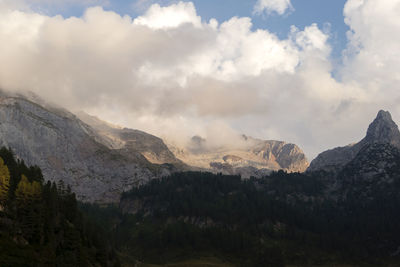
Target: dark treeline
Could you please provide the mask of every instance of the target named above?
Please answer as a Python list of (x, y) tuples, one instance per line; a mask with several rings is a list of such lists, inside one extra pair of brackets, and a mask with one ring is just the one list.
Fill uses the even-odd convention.
[(399, 183), (389, 191), (383, 190), (374, 191), (374, 196), (362, 196), (350, 191), (345, 195), (338, 192), (327, 193), (329, 185), (325, 182), (336, 179), (330, 174), (322, 172), (310, 174), (288, 173), (279, 171), (261, 179), (242, 180), (239, 176), (228, 176), (197, 172), (177, 173), (167, 178), (152, 181), (148, 184), (124, 194), (121, 201), (121, 209), (132, 214), (125, 215), (115, 231), (120, 246), (129, 247), (136, 257), (145, 261), (164, 263), (176, 258), (205, 253), (210, 253), (227, 258), (241, 266), (283, 266), (287, 264), (297, 264), (302, 265), (344, 263), (380, 265), (400, 261), (396, 252), (399, 245), (400, 230), (398, 226), (400, 201)]
[(101, 228), (86, 218), (78, 209), (75, 194), (61, 182), (57, 185), (49, 182), (44, 183), (42, 172), (38, 167), (27, 167), (22, 160), (16, 160), (10, 150), (2, 148), (0, 153), (0, 266), (118, 266), (119, 264), (113, 249), (108, 243), (105, 235)]
[(0, 149), (0, 266), (118, 266), (120, 257), (122, 264), (135, 265), (137, 260), (148, 263), (162, 264), (210, 256), (225, 260), (236, 266), (301, 266), (347, 264), (358, 266), (397, 266), (400, 262), (400, 211), (400, 167), (400, 155), (394, 158), (386, 172), (376, 173), (373, 179), (363, 179), (359, 161), (354, 162), (338, 173), (317, 172), (304, 174), (279, 171), (262, 178), (243, 179), (239, 176), (217, 175), (209, 173), (195, 172), (176, 173), (168, 177), (152, 181), (123, 194), (119, 206), (101, 206), (79, 203), (70, 189), (62, 184), (44, 183), (40, 168), (26, 166), (23, 161), (15, 159), (8, 149)]

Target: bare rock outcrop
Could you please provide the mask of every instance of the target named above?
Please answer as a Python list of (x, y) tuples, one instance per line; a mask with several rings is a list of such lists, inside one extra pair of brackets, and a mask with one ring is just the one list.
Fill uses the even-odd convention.
[(317, 170), (335, 171), (339, 170), (356, 157), (356, 156), (363, 147), (374, 144), (389, 144), (400, 149), (400, 133), (397, 125), (392, 119), (391, 114), (387, 111), (380, 110), (373, 122), (369, 125), (366, 136), (362, 140), (357, 143), (348, 145), (349, 146), (335, 148), (321, 153), (312, 161), (307, 171), (319, 171)]
[(173, 164), (182, 165), (181, 161), (177, 159), (173, 153), (169, 149), (161, 138), (155, 136), (139, 130), (124, 128), (105, 122), (94, 116), (89, 115), (83, 112), (78, 113), (78, 117), (93, 128), (98, 135), (102, 136), (103, 140), (103, 144), (110, 148), (123, 150), (129, 153), (140, 153), (149, 161), (156, 164), (162, 164), (166, 163)]
[(57, 182), (61, 180), (66, 184), (70, 186), (80, 200), (88, 202), (118, 202), (121, 193), (133, 187), (144, 183), (168, 172), (159, 166), (151, 163), (139, 152), (127, 152), (117, 149), (111, 149), (103, 143), (108, 142), (91, 127), (67, 111), (60, 109), (45, 107), (22, 97), (9, 96), (2, 93), (0, 97), (0, 146), (10, 147), (18, 158), (23, 158), (28, 165), (37, 165), (41, 168), (46, 179)]
[(207, 140), (198, 136), (193, 137), (188, 145), (184, 148), (168, 144), (171, 151), (174, 152), (176, 157), (189, 165), (194, 166), (217, 173), (240, 175), (245, 178), (253, 176), (258, 177), (266, 175), (272, 171), (283, 170), (290, 172), (303, 172), (308, 168), (309, 164), (304, 153), (297, 145), (288, 143), (282, 141), (266, 140), (257, 139), (243, 135), (240, 139), (238, 143), (231, 146), (212, 147), (208, 146)]

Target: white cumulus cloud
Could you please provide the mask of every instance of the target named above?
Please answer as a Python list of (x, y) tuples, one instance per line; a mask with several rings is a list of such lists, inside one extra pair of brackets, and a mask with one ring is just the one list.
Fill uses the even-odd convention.
[(254, 7), (254, 13), (257, 14), (261, 14), (265, 13), (269, 15), (269, 14), (276, 13), (280, 15), (286, 14), (284, 13), (289, 10), (293, 10), (293, 7), (290, 0), (258, 0)]
[(196, 14), (196, 10), (193, 3), (189, 2), (178, 2), (180, 3), (169, 5), (171, 6), (162, 7), (158, 4), (154, 4), (150, 6), (150, 7), (144, 15), (139, 17), (134, 20), (134, 24), (141, 25), (145, 25), (152, 28), (156, 29), (172, 27), (176, 27), (180, 25), (185, 23), (189, 23), (197, 27), (201, 27), (201, 18)]
[(349, 0), (346, 4), (344, 9), (345, 21), (350, 28), (348, 35), (349, 41), (347, 50), (345, 54), (346, 58), (346, 66), (342, 71), (343, 78), (347, 81), (357, 82), (371, 94), (383, 101), (387, 101), (390, 98), (397, 97), (396, 101), (400, 100), (400, 92), (398, 86), (400, 82), (400, 34), (396, 34), (400, 32), (400, 0), (382, 0), (378, 1), (366, 0), (362, 1), (358, 0)]

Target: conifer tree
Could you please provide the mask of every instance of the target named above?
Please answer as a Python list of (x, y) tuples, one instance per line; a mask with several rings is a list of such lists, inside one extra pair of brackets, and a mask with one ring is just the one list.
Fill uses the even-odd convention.
[(8, 168), (4, 163), (3, 159), (0, 156), (0, 204), (2, 207), (5, 203), (8, 197), (9, 188), (10, 184), (10, 174)]
[(43, 214), (43, 210), (41, 207), (41, 197), (42, 187), (40, 183), (36, 181), (30, 182), (26, 176), (23, 174), (15, 192), (15, 196), (17, 200), (18, 210), (18, 216), (21, 220), (21, 227), (23, 231), (23, 235), (27, 240), (35, 242), (40, 242), (42, 238), (42, 223), (44, 219)]
[[(116, 262), (116, 256), (112, 256), (108, 250), (109, 246), (105, 240), (95, 241), (98, 236), (102, 236), (101, 229), (94, 226), (89, 219), (82, 215), (78, 208), (78, 204), (74, 193), (60, 181), (58, 189), (56, 183), (49, 182), (45, 184), (41, 170), (37, 167), (27, 167), (22, 160), (16, 160), (11, 151), (5, 148), (0, 148), (0, 210), (5, 208), (4, 204), (7, 205), (7, 212), (0, 214), (0, 266), (106, 266), (111, 260)], [(20, 248), (15, 244), (14, 236), (18, 237), (18, 241), (25, 244)], [(91, 230), (95, 234), (89, 234)], [(8, 244), (12, 245), (9, 249)], [(105, 261), (99, 255), (104, 257)]]
[(41, 197), (42, 189), (42, 184), (41, 186), (40, 182), (34, 181), (31, 184), (30, 193), (30, 197), (32, 201), (39, 201)]
[(31, 184), (25, 175), (22, 175), (21, 178), (20, 182), (19, 182), (16, 190), (15, 193), (16, 198), (19, 203), (23, 203), (29, 200), (29, 198), (31, 190)]

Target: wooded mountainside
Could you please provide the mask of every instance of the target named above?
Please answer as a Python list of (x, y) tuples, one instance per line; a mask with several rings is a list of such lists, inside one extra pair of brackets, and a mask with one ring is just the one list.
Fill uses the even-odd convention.
[[(243, 179), (239, 176), (232, 176), (199, 172), (180, 172), (161, 179), (157, 179), (123, 194), (119, 206), (99, 206), (86, 203), (78, 203), (70, 189), (62, 184), (44, 183), (40, 169), (36, 167), (27, 167), (22, 160), (16, 160), (10, 150), (0, 149), (0, 195), (1, 199), (0, 226), (0, 266), (119, 266), (149, 266), (145, 264), (166, 264), (210, 257), (223, 261), (223, 266), (331, 266), (335, 264), (346, 264), (352, 266), (400, 266), (400, 230), (398, 226), (400, 201), (400, 151), (388, 144), (373, 144), (362, 149), (356, 157), (342, 169), (335, 172), (325, 172), (289, 173), (278, 171), (262, 178)], [(371, 174), (376, 166), (382, 166)]]
[(229, 260), (240, 266), (280, 266), (291, 265), (302, 266), (346, 263), (356, 265), (386, 266), (392, 263), (400, 264), (399, 249), (400, 230), (398, 223), (400, 216), (398, 209), (400, 205), (400, 175), (393, 173), (396, 182), (392, 185), (378, 189), (371, 194), (365, 194), (364, 185), (351, 184), (352, 191), (341, 190), (328, 193), (332, 181), (344, 179), (325, 172), (301, 174), (297, 173), (290, 174), (280, 171), (261, 179), (242, 180), (239, 176), (227, 176), (196, 172), (178, 173), (161, 180), (155, 180), (148, 184), (125, 194), (122, 198), (120, 208), (126, 213), (117, 231), (119, 242), (131, 248), (131, 253), (148, 262), (165, 263), (177, 258), (204, 253), (218, 256)]
[(41, 171), (38, 167), (27, 167), (22, 160), (17, 160), (9, 149), (1, 148), (0, 154), (0, 266), (119, 266), (119, 262), (113, 249), (107, 241), (107, 236), (100, 228), (89, 220), (83, 213), (78, 210), (77, 201), (73, 192), (61, 182), (57, 185), (53, 183), (44, 181)]

